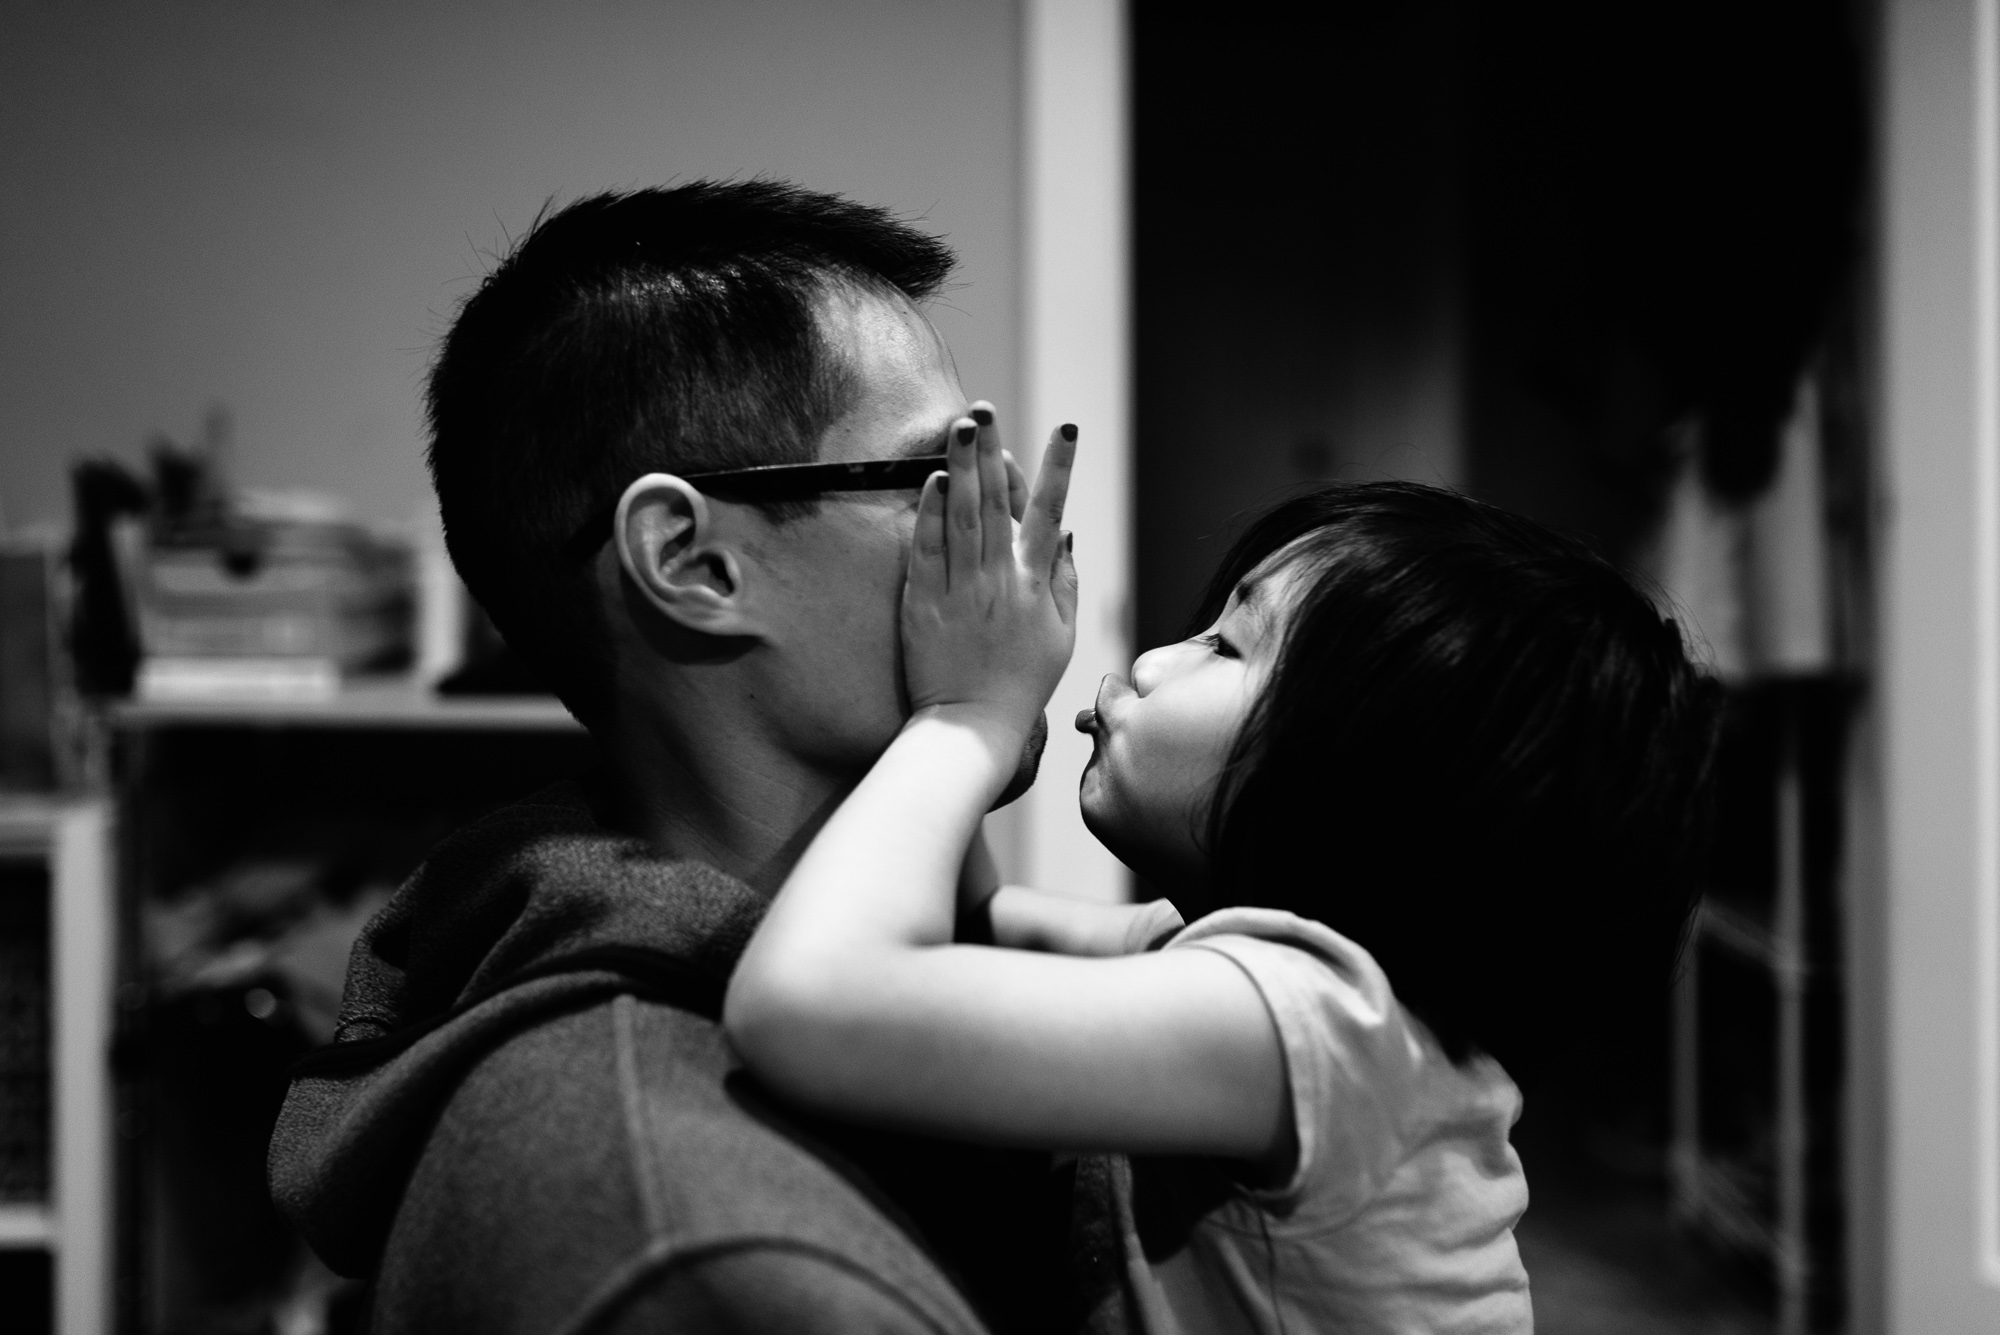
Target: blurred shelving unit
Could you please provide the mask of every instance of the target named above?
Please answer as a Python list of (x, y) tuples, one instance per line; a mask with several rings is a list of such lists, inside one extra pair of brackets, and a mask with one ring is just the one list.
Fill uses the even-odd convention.
[(0, 1251), (46, 1251), (52, 1260), (54, 1329), (60, 1335), (102, 1335), (109, 1327), (113, 1225), (111, 1181), (111, 1070), (112, 968), (109, 953), (114, 909), (112, 824), (109, 804), (100, 800), (0, 795), (0, 861), (8, 871), (0, 895), (44, 897), (41, 904), (9, 905), (8, 923), (31, 929), (7, 943), (9, 976), (0, 986), (12, 994), (25, 985), (39, 995), (10, 994), (0, 1024), (6, 1026), (7, 1095), (23, 1104), (8, 1111), (6, 1184), (10, 1198), (0, 1202)]
[(1870, 546), (1874, 505), (1860, 373), (1858, 306), (1843, 298), (1821, 351), (1798, 385), (1765, 488), (1750, 498), (1722, 499), (1691, 469), (1675, 487), (1664, 531), (1664, 581), (1710, 651), (1728, 696), (1716, 768), (1716, 841), (1672, 1004), (1669, 1178), (1673, 1216), (1682, 1228), (1708, 1242), (1767, 1303), (1776, 1335), (1844, 1331), (1855, 1318), (1850, 1281), (1848, 1168), (1853, 1139), (1848, 1040), (1851, 844), (1864, 821), (1865, 750), (1854, 742), (1869, 729), (1873, 613)]
[(442, 696), (412, 680), (398, 678), (377, 682), (364, 679), (347, 685), (331, 698), (320, 700), (277, 700), (250, 698), (222, 698), (176, 701), (124, 701), (112, 707), (114, 727), (128, 733), (156, 729), (213, 726), (284, 728), (456, 730), (577, 733), (581, 727), (553, 696)]
[(1835, 679), (1766, 682), (1737, 692), (1722, 756), (1723, 808), (1715, 882), (1702, 902), (1674, 996), (1674, 1066), (1670, 1174), (1675, 1212), (1681, 1223), (1746, 1261), (1769, 1285), (1779, 1335), (1842, 1328), (1845, 1220), (1841, 1174), (1844, 988), (1839, 911), (1843, 756), (1854, 691)]
[(587, 767), (596, 756), (588, 736), (553, 697), (441, 696), (416, 679), (357, 680), (325, 699), (218, 698), (117, 703), (106, 716), (107, 765), (118, 813), (116, 926), (117, 1136), (115, 1330), (130, 1335), (275, 1328), (346, 1330), (345, 1287), (312, 1260), (267, 1199), (262, 1154), (292, 1060), (329, 1036), (351, 935), (432, 846), (458, 825)]

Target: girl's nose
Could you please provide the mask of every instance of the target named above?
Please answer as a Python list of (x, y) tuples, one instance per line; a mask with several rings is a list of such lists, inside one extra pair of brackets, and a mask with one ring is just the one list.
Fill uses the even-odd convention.
[(1173, 654), (1179, 646), (1170, 645), (1159, 647), (1141, 654), (1134, 663), (1132, 678), (1135, 689), (1140, 696), (1147, 695), (1168, 676)]

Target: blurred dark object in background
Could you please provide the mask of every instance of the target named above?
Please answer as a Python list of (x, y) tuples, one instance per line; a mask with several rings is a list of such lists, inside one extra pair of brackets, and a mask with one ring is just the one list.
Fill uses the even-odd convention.
[(1841, 880), (1848, 814), (1844, 781), (1858, 694), (1852, 680), (1824, 677), (1761, 681), (1734, 691), (1721, 751), (1714, 870), (1684, 963), (1676, 1004), (1674, 1142), (1670, 1165), (1679, 1222), (1715, 1240), (1763, 1284), (1774, 1287), (1783, 1326), (1819, 1331), (1845, 1329), (1846, 1300), (1843, 1258), (1847, 1228), (1842, 1137), (1842, 1095), (1848, 1073)]
[(67, 617), (66, 580), (59, 553), (48, 544), (0, 541), (0, 791), (48, 790), (74, 781), (74, 730), (78, 719), (65, 633)]
[(0, 864), (0, 1204), (46, 1202), (52, 1177), (50, 1112), (51, 1108), (50, 926), (46, 871), (43, 865), (8, 861)]
[(201, 440), (184, 447), (162, 432), (154, 434), (147, 451), (152, 471), (153, 529), (156, 540), (175, 540), (188, 534), (215, 530), (227, 524), (229, 516), (228, 477), (233, 435), (229, 414), (219, 405), (212, 405), (205, 416)]
[(238, 860), (210, 881), (188, 887), (172, 898), (145, 904), (143, 934), (155, 998), (165, 1003), (202, 993), (244, 993), (251, 1013), (261, 1020), (293, 1027), (314, 1047), (333, 1040), (351, 945), (366, 921), (387, 902), (393, 887), (385, 882), (357, 885), (356, 870), (335, 858), (269, 857)]
[(132, 520), (145, 513), (150, 502), (146, 489), (128, 469), (112, 460), (85, 460), (73, 469), (74, 529), (70, 557), (75, 593), (70, 639), (78, 690), (89, 698), (129, 695), (141, 656), (136, 615), (127, 583), (126, 564), (117, 551), (120, 520)]
[(0, 1250), (0, 1293), (7, 1296), (10, 1330), (17, 1330), (26, 1335), (37, 1335), (54, 1329), (52, 1256), (45, 1250)]
[[(1740, 502), (1763, 490), (1775, 471), (1777, 430), (1859, 258), (1864, 233), (1867, 126), (1860, 9), (1835, 0), (1697, 1), (1669, 6), (1604, 6), (1573, 2), (1469, 8), (1465, 42), (1466, 218), (1480, 394), (1526, 393), (1598, 454), (1603, 484), (1632, 494), (1628, 504), (1649, 511), (1665, 427), (1688, 416), (1704, 422), (1703, 475), (1719, 496)], [(1487, 419), (1475, 406), (1473, 431)]]
[(242, 858), (212, 879), (143, 905), (143, 939), (151, 985), (147, 1063), (153, 1075), (154, 1199), (159, 1210), (158, 1299), (164, 1310), (199, 1314), (198, 1329), (259, 1331), (304, 1319), (308, 1329), (326, 1330), (333, 1302), (357, 1286), (341, 1282), (310, 1256), (268, 1199), (263, 1152), (285, 1092), (290, 1064), (333, 1037), (349, 951), (361, 927), (390, 897), (387, 883), (353, 884), (361, 868), (331, 859), (293, 856)]
[(1612, 7), (1562, 0), (1505, 6), (1421, 2), (1325, 9), (1310, 28), (1268, 9), (1202, 15), (1161, 5), (1134, 7), (1138, 643), (1171, 640), (1220, 551), (1228, 518), (1300, 480), (1388, 473), (1445, 483), (1586, 537), (1613, 560), (1630, 560), (1647, 540), (1676, 467), (1669, 428), (1697, 421), (1704, 476), (1720, 496), (1740, 503), (1770, 481), (1778, 431), (1835, 309), (1849, 298), (1865, 243), (1867, 136), (1863, 44), (1869, 12), (1839, 0)]

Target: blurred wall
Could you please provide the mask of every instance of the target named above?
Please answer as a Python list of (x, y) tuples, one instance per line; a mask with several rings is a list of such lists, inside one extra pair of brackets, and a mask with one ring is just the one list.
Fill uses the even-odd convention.
[(1129, 670), (1132, 656), (1129, 615), (1132, 578), (1130, 162), (1128, 16), (1125, 0), (1025, 0), (1023, 5), (1024, 395), (1010, 436), (1025, 466), (1033, 467), (1053, 425), (1073, 421), (1081, 432), (1065, 517), (1080, 578), (1074, 655), (1046, 710), (1052, 727), (1037, 784), (1023, 800), (987, 819), (987, 832), (1004, 874), (1042, 889), (1117, 901), (1131, 893), (1128, 872), (1082, 825), (1076, 785), (1095, 748), (1069, 721), (1094, 701), (1104, 675)]
[(549, 199), (703, 175), (777, 175), (888, 206), (949, 237), (964, 264), (934, 317), (954, 349), (967, 391), (1009, 405), (1019, 397), (1019, 15), (1014, 0), (677, 0), (671, 3), (273, 5), (205, 0), (177, 5), (9, 5), (0, 14), (0, 517), (12, 527), (66, 516), (66, 463), (84, 453), (135, 457), (151, 431), (194, 437), (211, 401), (233, 414), (239, 483), (341, 492), (368, 522), (403, 524), (429, 505), (421, 458), (420, 382), (431, 348), (474, 280)]
[(1880, 429), (1885, 505), (1881, 565), (1881, 831), (1873, 882), (1880, 926), (1857, 951), (1861, 966), (1879, 971), (1880, 1014), (1868, 1017), (1886, 1069), (1860, 1068), (1856, 1084), (1886, 1077), (1886, 1107), (1863, 1085), (1863, 1111), (1875, 1115), (1884, 1149), (1879, 1174), (1883, 1328), (1895, 1335), (1968, 1335), (2000, 1329), (2000, 4), (1993, 0), (1893, 0), (1884, 10)]

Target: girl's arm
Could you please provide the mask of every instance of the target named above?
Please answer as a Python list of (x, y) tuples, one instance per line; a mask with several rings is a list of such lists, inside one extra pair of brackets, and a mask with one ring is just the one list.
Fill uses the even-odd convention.
[(1186, 925), (1174, 905), (1163, 899), (1137, 904), (1109, 904), (1036, 891), (1025, 886), (1003, 885), (983, 833), (975, 835), (965, 857), (959, 876), (956, 940), (1018, 949), (1087, 956), (1123, 955), (1143, 951)]
[(1292, 1135), (1282, 1050), (1259, 992), (1231, 961), (1202, 949), (1094, 960), (951, 944), (961, 867), (982, 815), (1011, 776), (1023, 741), (1068, 661), (1075, 604), (1074, 570), (1058, 531), (1074, 440), (1052, 437), (1017, 543), (1008, 513), (1005, 469), (992, 434), (963, 421), (952, 435), (947, 486), (927, 485), (918, 516), (903, 616), (906, 669), (915, 711), (897, 739), (815, 839), (784, 886), (737, 968), (724, 1009), (729, 1035), (750, 1068), (785, 1095), (831, 1114), (945, 1135), (1021, 1145), (1218, 1155), (1276, 1165), (1291, 1153)]
[(1002, 885), (987, 903), (992, 944), (1008, 948), (1078, 956), (1119, 956), (1139, 953), (1186, 925), (1173, 904), (1163, 899), (1137, 904), (1107, 904), (1033, 890), (1023, 886)]

